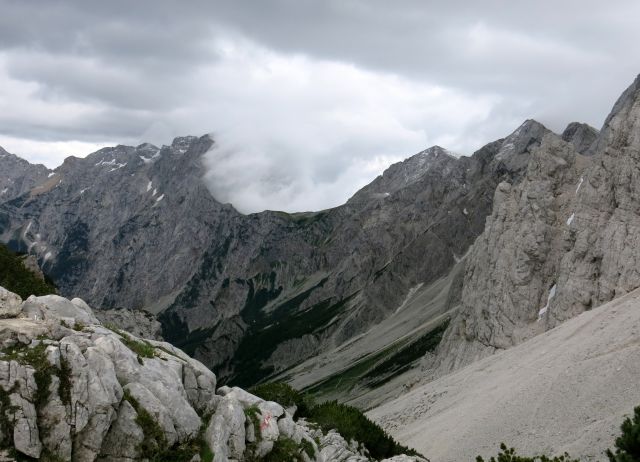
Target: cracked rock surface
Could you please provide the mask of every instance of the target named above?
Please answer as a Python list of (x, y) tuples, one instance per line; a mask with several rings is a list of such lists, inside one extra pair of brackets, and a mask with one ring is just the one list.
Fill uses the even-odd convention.
[[(288, 438), (300, 446), (300, 460), (317, 462), (369, 460), (361, 448), (332, 432), (326, 435), (302, 421), (295, 421), (292, 415), (277, 403), (265, 401), (239, 388), (217, 387), (216, 376), (201, 363), (168, 343), (138, 337), (116, 328), (110, 329), (102, 325), (85, 302), (79, 299), (68, 300), (59, 296), (30, 297), (23, 302), (18, 296), (0, 287), (0, 312), (7, 314), (0, 321), (0, 448), (7, 460), (11, 460), (10, 449), (21, 455), (48, 460), (124, 462), (161, 457), (165, 460), (198, 461), (201, 453), (213, 452), (215, 462), (255, 460), (266, 456), (282, 438)], [(408, 461), (419, 462), (424, 459), (412, 457)], [(254, 419), (248, 418), (249, 413), (255, 413)]]

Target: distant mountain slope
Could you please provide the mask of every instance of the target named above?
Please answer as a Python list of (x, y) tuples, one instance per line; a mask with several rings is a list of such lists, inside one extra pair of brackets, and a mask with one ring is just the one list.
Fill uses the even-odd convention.
[(215, 200), (204, 185), (201, 158), (214, 144), (208, 136), (178, 138), (168, 147), (149, 146), (105, 148), (83, 159), (71, 158), (29, 190), (0, 206), (0, 237), (13, 248), (36, 255), (44, 271), (54, 279), (63, 294), (78, 294), (100, 307), (146, 308), (161, 313), (165, 336), (219, 371), (220, 375), (246, 385), (346, 341), (392, 314), (414, 286), (431, 282), (447, 274), (480, 232), (491, 209), (493, 191), (500, 180), (519, 181), (530, 152), (548, 130), (531, 120), (510, 137), (490, 144), (470, 158), (456, 158), (440, 147), (431, 148), (389, 168), (383, 175), (354, 195), (345, 205), (321, 212), (293, 214), (269, 211), (246, 216)]
[(41, 183), (48, 176), (52, 172), (43, 165), (36, 165), (32, 164), (27, 161), (9, 153), (0, 146), (0, 203), (12, 199), (29, 191), (37, 184)]
[(439, 147), (431, 148), (389, 168), (385, 173), (353, 196), (345, 205), (323, 212), (289, 215), (273, 212), (250, 215), (236, 235), (223, 242), (215, 241), (203, 265), (169, 309), (161, 315), (167, 337), (209, 364), (222, 366), (217, 369), (221, 375), (241, 384), (248, 384), (343, 343), (392, 315), (410, 291), (420, 284), (428, 284), (446, 275), (484, 227), (484, 220), (491, 209), (493, 192), (498, 182), (505, 178), (517, 182), (522, 175), (530, 152), (548, 131), (535, 121), (528, 121), (508, 139), (489, 144), (471, 157), (455, 158)]
[(77, 293), (103, 308), (122, 306), (129, 308), (153, 307), (182, 288), (194, 272), (194, 261), (198, 261), (209, 240), (218, 236), (237, 214), (231, 207), (220, 204), (213, 199), (200, 179), (202, 172), (200, 157), (213, 144), (209, 138), (177, 138), (172, 145), (161, 148), (146, 144), (136, 148), (121, 146), (103, 149), (82, 159), (70, 157), (52, 175), (26, 193), (3, 204), (0, 210), (0, 235), (12, 248), (37, 255), (42, 268), (56, 282), (63, 294)]

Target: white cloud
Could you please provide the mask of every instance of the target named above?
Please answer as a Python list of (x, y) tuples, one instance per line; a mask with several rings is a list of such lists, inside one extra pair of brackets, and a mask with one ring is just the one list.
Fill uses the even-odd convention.
[(460, 136), (472, 125), (487, 118), (499, 98), (492, 96), (473, 96), (424, 82), (414, 82), (392, 74), (368, 72), (344, 63), (308, 59), (304, 56), (278, 54), (246, 41), (231, 43), (226, 41), (219, 44), (225, 58), (201, 72), (199, 78), (208, 81), (204, 119), (217, 128), (213, 135), (218, 143), (208, 157), (210, 185), (215, 196), (245, 212), (276, 208), (291, 211), (311, 210), (341, 204), (359, 188), (370, 181), (393, 161), (398, 161), (430, 145), (442, 143), (455, 150), (468, 152), (477, 147)]
[(8, 152), (19, 155), (33, 163), (42, 164), (52, 169), (60, 165), (64, 159), (70, 156), (80, 157), (84, 157), (89, 153), (94, 152), (105, 146), (113, 145), (113, 143), (93, 143), (78, 141), (39, 141), (0, 135), (0, 146), (4, 147)]

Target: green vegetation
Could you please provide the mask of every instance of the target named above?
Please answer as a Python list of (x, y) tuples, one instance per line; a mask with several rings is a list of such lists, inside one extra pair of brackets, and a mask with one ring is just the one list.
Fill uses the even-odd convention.
[(0, 244), (0, 285), (6, 289), (17, 294), (24, 299), (32, 295), (38, 296), (56, 293), (56, 287), (49, 281), (43, 281), (32, 272), (24, 266), (21, 256), (17, 255), (9, 250), (5, 245)]
[[(286, 384), (280, 383), (260, 384), (249, 391), (262, 399), (275, 401), (284, 406), (297, 406), (299, 411), (304, 408), (303, 414), (298, 414), (299, 417), (305, 417), (311, 425), (315, 425), (325, 432), (335, 428), (347, 441), (355, 440), (364, 445), (372, 457), (379, 459), (390, 457), (401, 454), (410, 454), (419, 455), (412, 449), (402, 446), (395, 441), (380, 427), (367, 418), (359, 409), (333, 401), (313, 406), (309, 397)], [(291, 459), (268, 459), (273, 461), (284, 460), (297, 460), (295, 455), (300, 453), (300, 446), (296, 447), (296, 453), (291, 452), (287, 442), (284, 442), (278, 454), (286, 454)], [(313, 445), (308, 441), (302, 441), (302, 449), (312, 458), (315, 452)], [(253, 423), (259, 427), (259, 420)]]
[[(627, 417), (623, 422), (620, 428), (622, 433), (615, 441), (615, 452), (609, 449), (605, 452), (610, 462), (640, 462), (640, 405), (634, 409), (634, 414), (632, 418)], [(566, 453), (559, 456), (550, 457), (545, 455), (541, 455), (530, 457), (518, 456), (514, 448), (508, 448), (503, 442), (500, 447), (501, 451), (496, 457), (491, 457), (487, 462), (581, 462), (577, 459), (573, 459)], [(485, 462), (481, 456), (477, 456), (476, 462)]]
[(399, 444), (380, 427), (369, 419), (357, 408), (333, 401), (314, 406), (311, 410), (309, 420), (317, 424), (325, 432), (334, 429), (348, 441), (353, 439), (364, 445), (372, 457), (379, 460), (401, 454), (420, 455), (414, 450)]
[(265, 462), (303, 462), (304, 460), (302, 454), (304, 448), (299, 445), (292, 439), (285, 437), (280, 437), (274, 444), (272, 451), (267, 454), (262, 460)]
[(243, 366), (238, 368), (237, 373), (229, 382), (238, 386), (245, 387), (253, 385), (273, 372), (273, 368), (265, 368), (261, 365), (276, 349), (279, 344), (286, 340), (302, 337), (307, 334), (321, 333), (335, 322), (337, 316), (350, 301), (353, 295), (334, 303), (332, 299), (326, 299), (302, 311), (298, 311), (299, 307), (312, 291), (324, 284), (325, 279), (318, 284), (299, 295), (278, 306), (275, 310), (267, 314), (262, 311), (260, 305), (249, 304), (250, 309), (246, 308), (241, 314), (246, 323), (250, 327), (241, 340), (232, 362)]
[(415, 362), (422, 357), (429, 351), (433, 351), (439, 344), (450, 320), (446, 320), (441, 324), (416, 339), (411, 341), (403, 340), (391, 345), (384, 349), (361, 358), (348, 367), (303, 390), (317, 400), (328, 399), (350, 392), (359, 386), (365, 386), (369, 388), (374, 388), (383, 384), (414, 366)]
[(71, 377), (71, 368), (68, 361), (64, 358), (60, 356), (60, 367), (58, 372), (59, 382), (59, 390), (58, 388), (59, 395), (63, 404), (67, 405), (71, 405), (71, 392), (72, 388)]
[[(62, 370), (49, 362), (45, 351), (47, 346), (41, 342), (32, 348), (22, 344), (4, 350), (2, 360), (15, 360), (21, 364), (30, 366), (34, 368), (34, 377), (37, 387), (34, 396), (34, 403), (37, 409), (41, 409), (48, 401), (50, 392), (49, 388), (52, 381), (52, 375), (56, 374), (59, 378), (63, 376)], [(67, 381), (68, 375), (65, 379)]]
[(302, 393), (285, 383), (281, 383), (267, 383), (259, 385), (250, 389), (249, 392), (267, 401), (274, 401), (285, 407), (297, 406), (296, 417), (307, 417), (309, 414), (309, 408), (306, 397)]
[[(0, 385), (0, 438), (3, 438), (0, 442), (0, 447), (4, 448), (11, 447), (14, 424), (14, 419), (7, 414), (13, 414), (18, 409), (17, 406), (13, 406), (10, 401), (10, 394), (16, 391), (17, 384), (15, 384), (13, 388), (7, 391)], [(3, 440), (8, 436), (9, 441)]]
[(119, 329), (115, 326), (111, 324), (107, 324), (106, 327), (117, 334), (121, 337), (121, 342), (137, 355), (138, 363), (143, 364), (143, 358), (153, 358), (156, 354), (155, 347), (145, 340), (140, 341), (133, 338), (127, 333)]
[[(517, 455), (514, 448), (508, 448), (503, 442), (500, 447), (501, 451), (496, 457), (491, 457), (488, 462), (580, 462), (576, 459), (571, 459), (569, 455), (566, 452), (564, 455), (552, 457), (544, 456), (525, 457)], [(479, 462), (485, 462), (481, 456), (477, 456), (476, 461)]]
[(203, 462), (212, 462), (214, 458), (212, 451), (203, 440), (204, 425), (201, 429), (198, 435), (195, 439), (169, 447), (163, 430), (150, 413), (144, 409), (128, 390), (125, 390), (124, 397), (132, 406), (137, 414), (135, 421), (143, 432), (143, 439), (137, 447), (138, 455), (150, 462), (187, 462), (192, 460), (195, 455), (199, 454)]
[(446, 321), (401, 349), (391, 356), (367, 372), (363, 377), (367, 382), (368, 388), (374, 388), (385, 383), (400, 374), (411, 368), (414, 362), (423, 357), (426, 353), (434, 350), (439, 344), (449, 324), (449, 320)]
[(82, 323), (78, 321), (75, 321), (73, 325), (71, 325), (64, 320), (62, 320), (61, 323), (64, 327), (78, 331), (83, 331), (83, 330), (86, 326)]
[(640, 462), (640, 405), (634, 409), (633, 418), (626, 418), (621, 425), (622, 435), (615, 440), (616, 451), (607, 450), (606, 454), (610, 462)]
[(321, 400), (323, 396), (350, 391), (362, 382), (362, 377), (378, 363), (398, 348), (398, 345), (393, 345), (381, 351), (364, 357), (358, 360), (350, 367), (330, 376), (323, 380), (304, 390), (310, 395), (319, 400)]
[(252, 405), (247, 408), (244, 411), (246, 419), (252, 424), (254, 434), (255, 438), (253, 442), (247, 444), (246, 451), (246, 458), (248, 462), (257, 461), (256, 454), (257, 446), (261, 438), (260, 422), (261, 420), (260, 415), (260, 411), (257, 405)]
[(310, 459), (314, 459), (316, 454), (316, 450), (312, 443), (308, 440), (303, 438), (301, 441), (302, 450), (308, 455)]
[(252, 424), (256, 438), (257, 440), (260, 435), (260, 411), (257, 405), (252, 405), (245, 409), (244, 410), (245, 416)]
[(284, 219), (288, 220), (299, 226), (308, 226), (319, 221), (320, 221), (328, 216), (328, 211), (310, 212), (305, 212), (289, 213), (281, 211), (274, 211), (273, 213), (279, 216)]

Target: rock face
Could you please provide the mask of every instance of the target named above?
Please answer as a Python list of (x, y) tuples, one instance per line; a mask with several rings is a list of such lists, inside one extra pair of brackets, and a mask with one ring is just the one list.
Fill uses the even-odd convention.
[(45, 180), (52, 172), (44, 166), (31, 164), (25, 160), (9, 153), (0, 147), (0, 171), (2, 174), (0, 177), (0, 203), (10, 200), (29, 191), (35, 186)]
[(2, 204), (0, 212), (0, 235), (13, 249), (36, 255), (41, 267), (55, 282), (62, 294), (79, 296), (102, 308), (157, 308), (167, 305), (194, 273), (193, 262), (201, 257), (203, 249), (228, 226), (236, 212), (213, 199), (200, 179), (203, 173), (199, 158), (212, 144), (210, 137), (177, 138), (172, 145), (159, 148), (148, 144), (132, 147), (105, 148), (82, 159), (70, 157), (50, 177), (24, 194)]
[(548, 134), (534, 153), (524, 181), (517, 185), (502, 182), (496, 192), (493, 211), (482, 234), (471, 249), (467, 264), (460, 309), (440, 349), (437, 366), (438, 374), (449, 371), (495, 351), (507, 348), (582, 312), (595, 307), (640, 287), (640, 256), (638, 244), (640, 200), (637, 187), (640, 176), (640, 79), (637, 79), (618, 100), (586, 157), (580, 155), (573, 144)]
[(548, 131), (535, 121), (527, 121), (508, 138), (488, 144), (470, 157), (456, 158), (440, 147), (433, 147), (393, 166), (340, 207), (316, 213), (288, 214), (270, 211), (246, 216), (215, 200), (204, 185), (203, 155), (216, 146), (208, 136), (178, 138), (169, 146), (108, 147), (82, 159), (70, 158), (50, 177), (22, 195), (0, 205), (0, 238), (14, 248), (35, 255), (44, 272), (56, 282), (62, 295), (78, 295), (101, 309), (124, 307), (159, 312), (165, 338), (216, 370), (223, 380), (246, 385), (345, 342), (394, 313), (412, 289), (445, 276), (483, 230), (486, 216), (491, 212), (494, 188), (501, 180), (518, 183), (524, 175), (530, 154)]
[[(301, 421), (297, 422), (280, 404), (265, 401), (238, 388), (222, 388), (216, 394), (216, 376), (202, 364), (168, 343), (142, 339), (124, 331), (107, 329), (98, 322), (89, 306), (80, 299), (69, 300), (56, 296), (30, 297), (22, 303), (19, 297), (0, 288), (0, 311), (13, 312), (16, 305), (21, 308), (12, 318), (0, 320), (0, 445), (19, 454), (43, 460), (102, 461), (166, 460), (183, 461), (199, 460), (199, 453), (213, 452), (215, 462), (254, 460), (264, 457), (285, 439), (293, 441), (296, 453), (291, 456), (307, 461), (368, 461), (356, 444), (347, 442), (335, 433), (323, 434)], [(425, 462), (421, 458), (409, 457), (408, 462)]]
[(598, 135), (598, 131), (594, 128), (584, 123), (572, 122), (565, 129), (561, 136), (564, 141), (572, 143), (580, 154), (588, 154)]
[(98, 310), (94, 313), (103, 325), (114, 326), (122, 330), (129, 332), (138, 337), (157, 340), (163, 340), (162, 335), (162, 327), (160, 323), (153, 314), (143, 310), (131, 310), (120, 308), (118, 309), (108, 309)]

